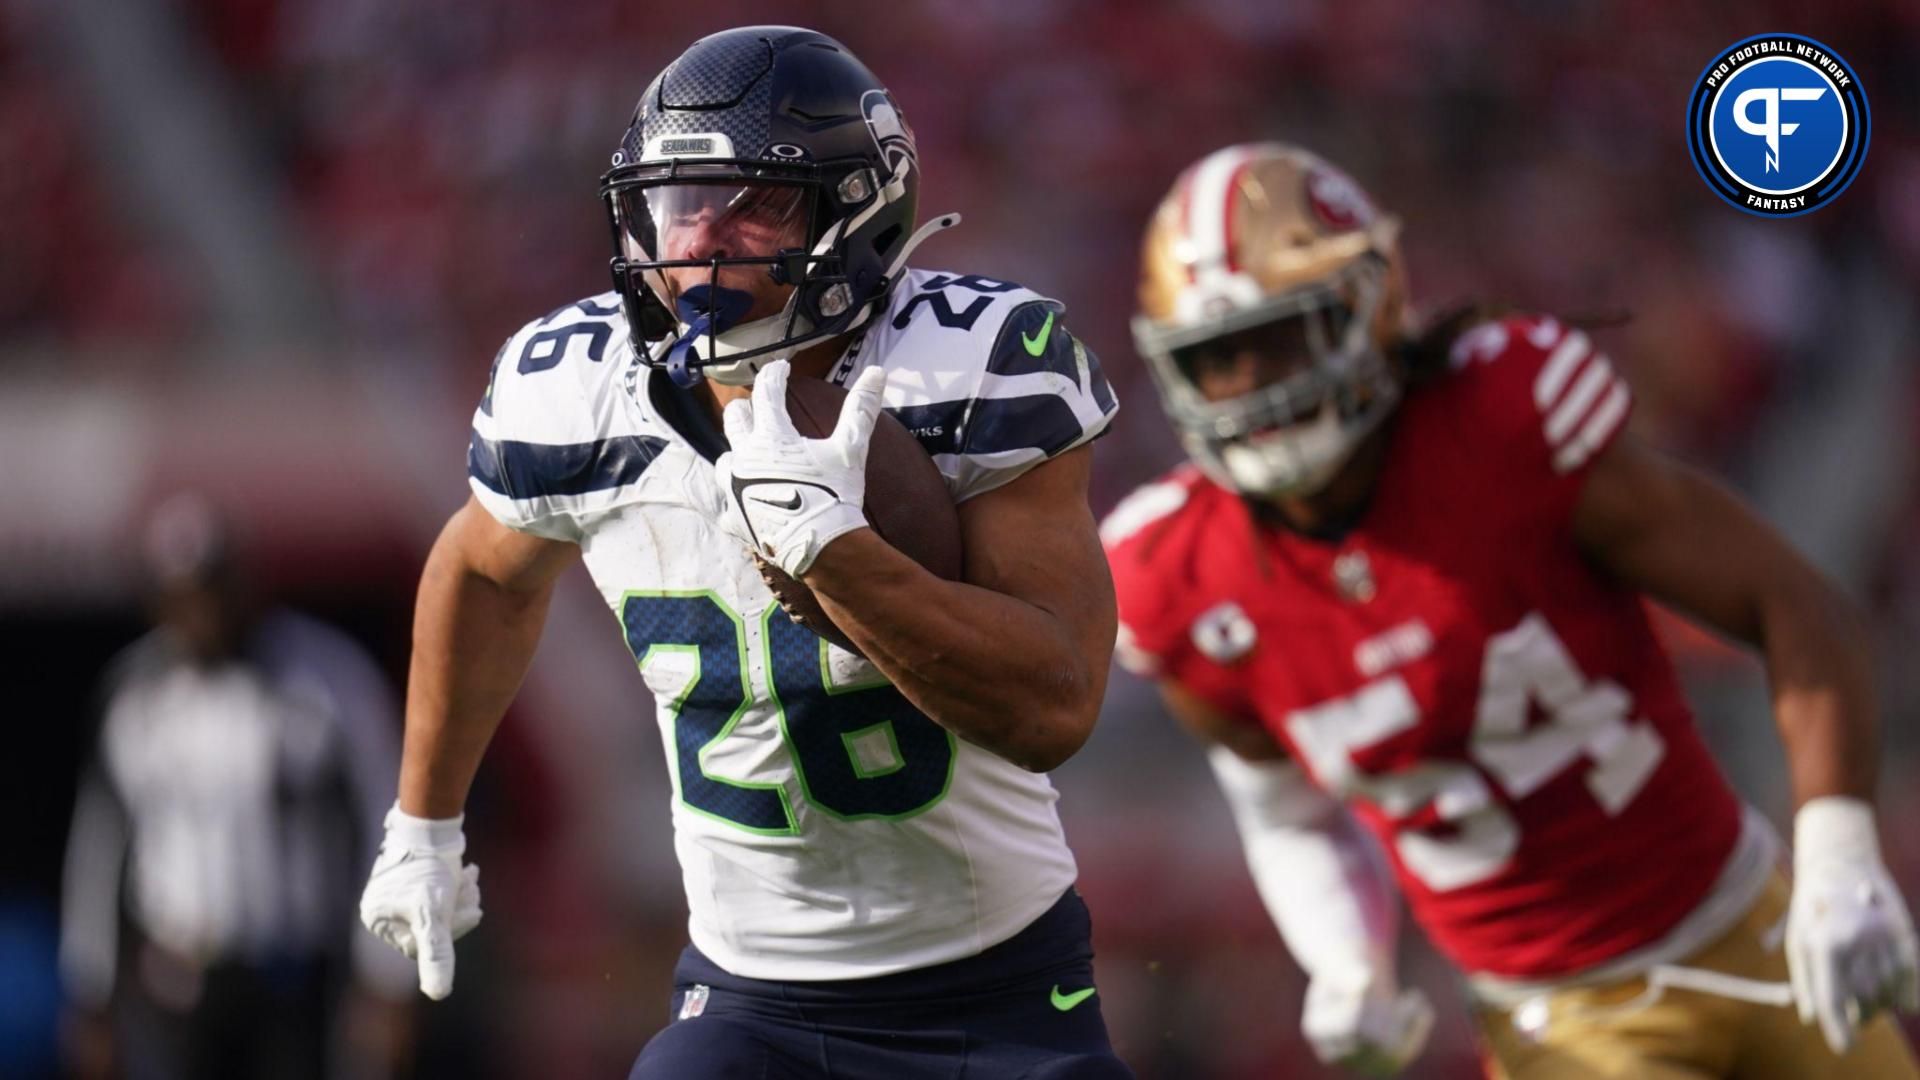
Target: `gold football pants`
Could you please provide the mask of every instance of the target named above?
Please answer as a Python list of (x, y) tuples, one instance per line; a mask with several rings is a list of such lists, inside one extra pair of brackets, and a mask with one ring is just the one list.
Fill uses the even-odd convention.
[[(1525, 1034), (1516, 1028), (1513, 1012), (1483, 1006), (1476, 1011), (1491, 1080), (1832, 1080), (1920, 1080), (1920, 1071), (1901, 1033), (1888, 1016), (1881, 1015), (1864, 1027), (1852, 1051), (1838, 1058), (1827, 1047), (1818, 1026), (1802, 1024), (1794, 1007), (1756, 1004), (1704, 992), (1666, 987), (1650, 1005), (1621, 1008), (1648, 988), (1644, 978), (1613, 983), (1555, 991), (1546, 995), (1545, 1027)], [(1783, 983), (1789, 978), (1784, 950), (1764, 942), (1786, 913), (1790, 889), (1777, 874), (1752, 909), (1726, 935), (1684, 960), (1681, 965), (1757, 981)]]

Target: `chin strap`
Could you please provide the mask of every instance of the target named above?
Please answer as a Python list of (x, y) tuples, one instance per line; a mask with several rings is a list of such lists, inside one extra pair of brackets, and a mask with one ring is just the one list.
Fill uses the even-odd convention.
[[(696, 316), (691, 323), (685, 324), (687, 330), (670, 346), (665, 359), (665, 367), (674, 384), (683, 389), (692, 389), (702, 380), (702, 374), (687, 363), (698, 339), (709, 334), (712, 320), (710, 314)], [(710, 338), (709, 353), (714, 349)]]

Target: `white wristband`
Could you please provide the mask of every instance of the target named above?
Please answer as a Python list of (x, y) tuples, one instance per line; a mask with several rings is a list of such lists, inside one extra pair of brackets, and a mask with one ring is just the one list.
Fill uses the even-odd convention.
[(1873, 807), (1863, 800), (1846, 796), (1827, 796), (1810, 800), (1797, 811), (1794, 824), (1794, 861), (1796, 872), (1813, 865), (1834, 861), (1881, 863), (1881, 858)]
[(414, 816), (402, 811), (397, 802), (385, 815), (384, 824), (387, 835), (408, 849), (460, 855), (464, 850), (465, 842), (463, 831), (464, 813), (445, 819), (431, 819)]

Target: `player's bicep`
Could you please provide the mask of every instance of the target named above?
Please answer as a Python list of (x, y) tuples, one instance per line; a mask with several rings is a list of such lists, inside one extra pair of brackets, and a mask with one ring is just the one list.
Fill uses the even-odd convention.
[(1224, 746), (1246, 761), (1279, 761), (1288, 756), (1284, 748), (1261, 726), (1240, 715), (1228, 712), (1171, 679), (1163, 679), (1156, 684), (1164, 705), (1181, 726), (1202, 742)]
[(1760, 631), (1760, 598), (1770, 584), (1812, 572), (1776, 531), (1721, 484), (1631, 438), (1622, 437), (1595, 461), (1574, 509), (1573, 536), (1585, 554), (1625, 584), (1745, 641), (1756, 641)]
[(1066, 626), (1089, 663), (1104, 671), (1111, 654), (1117, 622), (1112, 580), (1087, 499), (1092, 450), (1084, 445), (1034, 467), (1010, 482), (959, 504), (964, 553), (963, 581), (1010, 596), (1048, 612)]
[(578, 560), (581, 548), (575, 544), (517, 531), (500, 522), (472, 495), (448, 522), (435, 545), (434, 560), (448, 567), (483, 578), (510, 592), (535, 592), (550, 588), (561, 572)]

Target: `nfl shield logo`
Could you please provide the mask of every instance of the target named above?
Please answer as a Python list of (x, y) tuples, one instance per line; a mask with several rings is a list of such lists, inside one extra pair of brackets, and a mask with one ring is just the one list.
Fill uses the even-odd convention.
[(1340, 554), (1333, 562), (1332, 573), (1336, 587), (1343, 597), (1350, 601), (1365, 603), (1376, 595), (1377, 589), (1370, 561), (1365, 551), (1355, 550)]
[(687, 991), (677, 1017), (682, 1020), (700, 1016), (704, 1011), (710, 995), (710, 988), (704, 984), (696, 984)]

